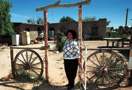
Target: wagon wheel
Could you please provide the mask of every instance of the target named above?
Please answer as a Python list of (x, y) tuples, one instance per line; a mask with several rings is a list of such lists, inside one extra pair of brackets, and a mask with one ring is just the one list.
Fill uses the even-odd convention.
[[(87, 66), (86, 64), (87, 70), (87, 76), (86, 76), (88, 80), (89, 81), (93, 83), (96, 83), (100, 85), (112, 84), (114, 83), (118, 84), (122, 82), (126, 76), (127, 72), (127, 65), (126, 63), (121, 56), (116, 53), (112, 51), (108, 51), (104, 50), (104, 51), (99, 50), (97, 51), (96, 51), (87, 57)], [(85, 62), (83, 66), (84, 68), (85, 64)]]
[(22, 50), (19, 52), (18, 53), (15, 58), (14, 63), (14, 67), (15, 75), (19, 76), (23, 74), (26, 75), (24, 74), (28, 74), (33, 78), (40, 78), (42, 76), (43, 72), (43, 66), (44, 68), (43, 62), (40, 56), (39, 55), (39, 54), (32, 50)]

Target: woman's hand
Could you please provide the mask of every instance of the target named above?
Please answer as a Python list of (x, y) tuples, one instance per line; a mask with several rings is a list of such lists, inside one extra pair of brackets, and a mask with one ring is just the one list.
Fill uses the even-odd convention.
[(80, 68), (82, 71), (82, 62), (80, 58), (78, 58), (79, 69)]

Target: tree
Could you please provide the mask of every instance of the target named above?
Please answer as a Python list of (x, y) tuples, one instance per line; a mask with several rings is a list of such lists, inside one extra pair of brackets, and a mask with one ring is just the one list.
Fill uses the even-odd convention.
[(34, 24), (44, 24), (44, 19), (40, 17), (38, 17), (36, 21), (34, 18), (30, 18), (26, 21), (29, 23)]
[(33, 18), (29, 18), (27, 21), (27, 22), (32, 24), (36, 24), (36, 20)]
[(81, 21), (96, 21), (96, 17), (95, 16), (93, 17), (86, 17)]
[(10, 9), (11, 7), (12, 9), (12, 6), (10, 2), (8, 1), (6, 1), (0, 0), (0, 35), (11, 35), (14, 31), (12, 27), (13, 24), (11, 22), (11, 18), (10, 20), (11, 16), (10, 13), (9, 15)]
[(44, 19), (40, 17), (37, 19), (37, 24), (44, 24)]
[(115, 29), (114, 28), (113, 25), (110, 29), (111, 31)]
[(74, 19), (68, 16), (65, 17), (64, 15), (60, 20), (60, 22), (65, 22), (72, 21), (76, 21)]
[(118, 29), (120, 34), (124, 33), (123, 32), (123, 26), (119, 26), (119, 28)]

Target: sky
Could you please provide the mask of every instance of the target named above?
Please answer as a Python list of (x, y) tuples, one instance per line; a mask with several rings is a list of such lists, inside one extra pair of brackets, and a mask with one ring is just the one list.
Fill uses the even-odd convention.
[[(114, 27), (115, 29), (119, 27), (120, 26), (125, 26), (126, 16), (127, 7), (129, 9), (128, 12), (127, 26), (131, 26), (132, 20), (132, 0), (91, 0), (91, 3), (88, 5), (83, 5), (82, 8), (82, 19), (84, 19), (86, 17), (90, 17), (90, 18), (94, 17), (98, 20), (102, 18), (106, 18), (108, 20), (106, 21), (111, 21), (108, 27)], [(44, 18), (44, 12), (42, 11), (36, 12), (36, 8), (46, 6), (54, 3), (59, 0), (7, 0), (11, 2), (12, 3), (13, 8), (10, 9), (10, 13), (12, 17), (11, 20), (13, 22), (18, 22), (27, 23), (27, 20), (31, 18), (34, 18), (36, 21), (38, 17)], [(58, 8), (48, 9), (47, 14), (47, 21), (51, 23), (55, 23), (59, 22), (60, 19), (64, 16), (69, 16), (75, 20), (78, 21), (78, 7), (72, 7), (68, 8)], [(61, 0), (61, 3), (59, 4), (66, 4), (80, 2), (85, 0)]]

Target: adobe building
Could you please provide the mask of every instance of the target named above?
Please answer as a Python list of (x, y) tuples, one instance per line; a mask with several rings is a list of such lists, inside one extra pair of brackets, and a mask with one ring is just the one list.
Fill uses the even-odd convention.
[[(100, 39), (105, 37), (106, 35), (106, 27), (109, 23), (108, 24), (107, 19), (100, 19), (97, 21), (90, 21), (82, 22), (82, 29), (83, 29), (82, 33), (84, 40), (93, 39)], [(30, 34), (30, 40), (35, 40), (38, 36), (40, 32), (40, 31), (44, 31), (44, 25), (40, 24), (36, 24), (22, 23), (15, 22), (14, 24), (13, 22), (13, 28), (16, 33), (20, 35), (20, 43), (21, 45), (22, 37), (22, 32), (29, 32)], [(78, 34), (78, 22), (74, 21), (68, 21), (70, 22), (58, 23), (48, 23), (48, 35), (49, 37), (47, 38), (54, 38), (57, 33), (59, 32), (63, 32), (64, 34), (68, 31), (67, 30), (71, 29), (76, 31)], [(0, 42), (1, 41), (0, 43), (5, 43), (11, 44), (11, 40), (1, 40), (4, 38), (0, 38)], [(9, 39), (12, 37), (7, 38)]]

